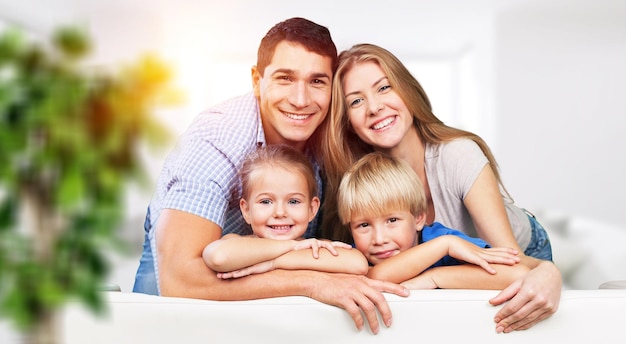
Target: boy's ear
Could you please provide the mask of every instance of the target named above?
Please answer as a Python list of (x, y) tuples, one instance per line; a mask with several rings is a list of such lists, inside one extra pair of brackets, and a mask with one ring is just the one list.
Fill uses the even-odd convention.
[(242, 198), (241, 200), (240, 198), (240, 209), (244, 219), (245, 220), (247, 224), (251, 224), (248, 204), (246, 200)]
[(426, 214), (425, 212), (413, 218), (415, 218), (415, 227), (418, 232), (422, 230), (425, 224), (426, 218)]
[(256, 65), (253, 65), (251, 69), (251, 77), (253, 90), (254, 94), (257, 98), (260, 97), (260, 80), (262, 79), (262, 75), (259, 72)]
[(313, 197), (311, 200), (309, 220), (309, 222), (313, 220), (315, 217), (319, 209), (320, 205), (320, 199), (317, 197)]

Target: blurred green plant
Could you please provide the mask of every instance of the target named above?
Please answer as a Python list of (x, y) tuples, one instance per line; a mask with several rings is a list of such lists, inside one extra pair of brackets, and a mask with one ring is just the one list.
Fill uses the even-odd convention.
[(78, 299), (95, 312), (102, 311), (104, 303), (98, 289), (109, 270), (105, 252), (122, 244), (116, 231), (125, 214), (124, 195), (129, 182), (147, 182), (137, 149), (141, 143), (153, 147), (167, 142), (171, 135), (151, 114), (159, 106), (172, 105), (180, 98), (169, 85), (172, 74), (167, 65), (153, 55), (147, 55), (134, 64), (110, 71), (85, 67), (81, 62), (89, 53), (91, 46), (90, 38), (81, 29), (67, 27), (57, 30), (46, 44), (29, 41), (19, 29), (9, 29), (0, 34), (0, 317), (7, 317), (22, 333), (32, 333), (49, 342), (52, 328), (56, 313), (69, 299)]

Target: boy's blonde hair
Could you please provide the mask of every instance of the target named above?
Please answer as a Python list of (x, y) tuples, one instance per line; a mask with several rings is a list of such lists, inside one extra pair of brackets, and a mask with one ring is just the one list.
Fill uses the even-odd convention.
[(373, 152), (362, 157), (344, 174), (339, 186), (337, 195), (338, 213), (342, 225), (348, 224), (353, 216), (359, 214), (372, 214), (376, 216), (403, 209), (408, 209), (413, 216), (418, 216), (427, 211), (427, 204), (424, 190), (418, 177), (409, 165), (403, 161), (380, 152)]

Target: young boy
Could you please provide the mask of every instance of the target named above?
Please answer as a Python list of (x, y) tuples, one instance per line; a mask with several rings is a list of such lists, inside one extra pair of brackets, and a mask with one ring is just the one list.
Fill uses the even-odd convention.
[[(504, 248), (492, 248), (479, 238), (472, 238), (459, 231), (447, 228), (436, 222), (425, 226), (427, 206), (424, 190), (419, 179), (412, 169), (404, 162), (376, 151), (364, 156), (343, 176), (338, 193), (339, 216), (343, 224), (348, 224), (357, 249), (363, 253), (372, 266), (367, 274), (370, 278), (400, 283), (412, 289), (441, 288), (485, 289), (502, 289), (527, 272), (528, 268), (520, 264), (515, 250)], [(474, 264), (461, 264), (465, 262)]]
[(366, 259), (358, 250), (352, 250), (349, 244), (313, 239), (302, 239), (310, 221), (314, 219), (320, 206), (313, 167), (306, 156), (290, 146), (284, 145), (262, 146), (249, 154), (244, 161), (240, 171), (242, 187), (242, 197), (239, 204), (245, 222), (251, 226), (253, 235), (245, 236), (231, 233), (207, 245), (203, 252), (203, 261), (223, 279), (234, 278), (270, 271), (276, 269), (298, 270), (303, 269), (331, 272), (366, 274), (368, 267)]

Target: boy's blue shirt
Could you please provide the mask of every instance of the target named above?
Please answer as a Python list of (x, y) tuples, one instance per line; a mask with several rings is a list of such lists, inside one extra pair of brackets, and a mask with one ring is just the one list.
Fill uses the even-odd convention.
[[(444, 235), (455, 235), (476, 245), (483, 248), (490, 248), (490, 245), (482, 239), (471, 237), (460, 231), (446, 227), (440, 223), (434, 221), (432, 224), (423, 226), (421, 237), (421, 241), (417, 244), (420, 244)], [(449, 256), (445, 256), (430, 267), (458, 265), (465, 263)]]

